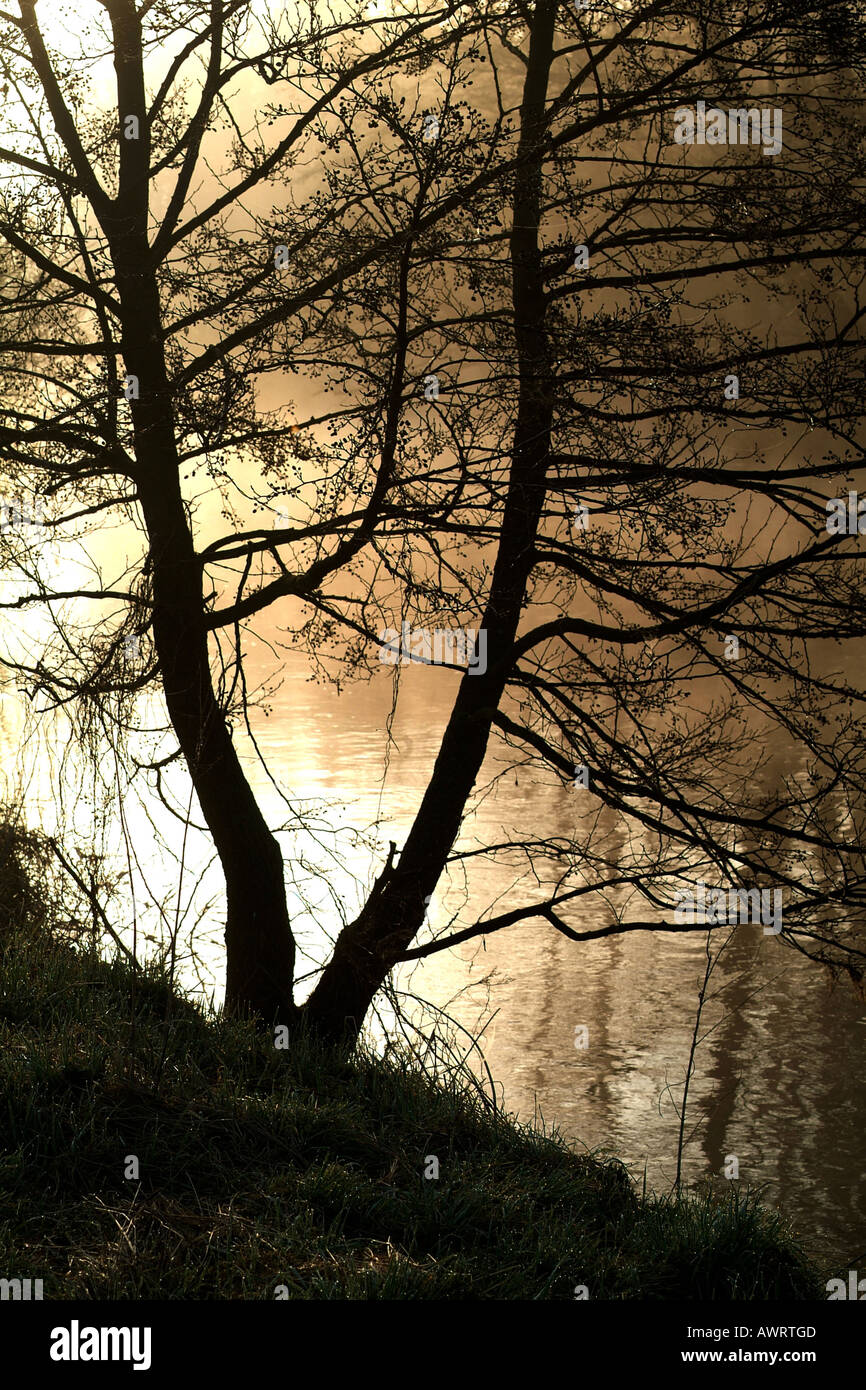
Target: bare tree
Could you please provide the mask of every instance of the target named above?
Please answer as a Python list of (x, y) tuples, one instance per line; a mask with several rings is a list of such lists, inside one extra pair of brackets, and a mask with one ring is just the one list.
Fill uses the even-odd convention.
[[(50, 500), (52, 530), (110, 511), (140, 520), (147, 544), (130, 582), (67, 595), (98, 605), (90, 631), (63, 629), (51, 659), (17, 664), (33, 688), (55, 700), (92, 699), (157, 683), (226, 877), (227, 1007), (351, 1040), (393, 966), (533, 916), (574, 940), (632, 930), (705, 930), (704, 916), (672, 913), (673, 893), (713, 872), (740, 905), (767, 880), (785, 897), (783, 936), (793, 945), (858, 977), (863, 956), (862, 689), (817, 660), (826, 640), (854, 642), (865, 632), (856, 535), (829, 529), (826, 499), (844, 495), (862, 458), (856, 397), (861, 356), (863, 22), (856, 5), (745, 4), (719, 20), (710, 5), (432, 4), (401, 4), (379, 19), (359, 5), (268, 19), (245, 0), (178, 5), (102, 0), (88, 11), (80, 56), (49, 46), (31, 0), (0, 19), (2, 76), (23, 126), (9, 136), (0, 228), (8, 246), (0, 369), (9, 388), (0, 441), (9, 478)], [(412, 656), (464, 669), (434, 770), (404, 844), (393, 848), (358, 918), (344, 927), (308, 1001), (298, 1010), (281, 853), (239, 763), (228, 720), (231, 701), (244, 698), (245, 641), (257, 617), (278, 606), (287, 631), (318, 660), (327, 649), (346, 678), (405, 655), (406, 632), (421, 633)], [(486, 852), (543, 863), (558, 885), (524, 906), (415, 945), (494, 737), (614, 811), (625, 829), (615, 850), (584, 829), (555, 843), (527, 830)], [(581, 931), (581, 900), (628, 884), (648, 911)], [(229, 531), (198, 543), (192, 502), (199, 470), (221, 497)], [(802, 753), (807, 772), (766, 781), (760, 730)], [(114, 58), (117, 107), (102, 110), (89, 93), (85, 59)], [(306, 419), (268, 387), (292, 373), (317, 402)], [(118, 654), (131, 631), (153, 652), (131, 682)], [(57, 605), (59, 594), (34, 571), (31, 588), (6, 606)], [(279, 513), (277, 527), (255, 528), (251, 506)]]

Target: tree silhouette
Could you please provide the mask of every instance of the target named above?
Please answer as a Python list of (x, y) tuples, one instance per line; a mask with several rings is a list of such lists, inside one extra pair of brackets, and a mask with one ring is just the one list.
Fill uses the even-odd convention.
[[(0, 63), (15, 124), (5, 143), (0, 225), (6, 248), (0, 369), (5, 391), (0, 440), (10, 490), (45, 505), (51, 535), (116, 515), (143, 528), (141, 560), (125, 581), (61, 591), (21, 551), (20, 526), (7, 528), (30, 586), (6, 608), (48, 607), (58, 626), (49, 654), (10, 663), (39, 697), (122, 707), (147, 686), (158, 687), (226, 878), (227, 1008), (351, 1041), (392, 967), (531, 917), (577, 941), (632, 930), (704, 930), (702, 911), (680, 912), (687, 889), (721, 927), (768, 891), (782, 893), (784, 940), (858, 979), (864, 950), (862, 689), (853, 672), (830, 669), (827, 644), (857, 642), (866, 629), (856, 525), (830, 529), (826, 501), (857, 491), (863, 212), (863, 20), (854, 4), (745, 3), (720, 18), (709, 4), (415, 3), (265, 16), (246, 0), (175, 4), (96, 0), (80, 16), (80, 53), (48, 36), (32, 0), (0, 18)], [(358, 917), (343, 928), (308, 1000), (298, 1008), (282, 856), (237, 756), (229, 714), (245, 701), (244, 660), (257, 615), (268, 613), (317, 661), (327, 652), (345, 680), (411, 656), (464, 670), (435, 765), (404, 844), (393, 847)], [(540, 839), (532, 820), (485, 853), (492, 860), (526, 856), (545, 887), (534, 901), (431, 938), (425, 907), (447, 867), (493, 739), (572, 786), (576, 806), (607, 805), (623, 828), (614, 845), (584, 818), (561, 840)], [(221, 499), (224, 532), (204, 535), (195, 513), (202, 486)], [(592, 894), (611, 905), (609, 926), (581, 930), (581, 900)], [(59, 598), (94, 605), (90, 622), (59, 620)], [(117, 74), (113, 109), (97, 98), (106, 53)], [(646, 908), (622, 914), (610, 895), (627, 885)], [(768, 771), (765, 742), (789, 764)], [(292, 379), (308, 413), (284, 396)]]

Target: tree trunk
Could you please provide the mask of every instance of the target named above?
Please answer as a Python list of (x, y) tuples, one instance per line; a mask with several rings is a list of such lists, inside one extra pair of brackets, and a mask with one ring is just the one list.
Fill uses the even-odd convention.
[(500, 540), (483, 627), (487, 630), (489, 661), (487, 673), (464, 675), (429, 784), (397, 866), (386, 870), (358, 918), (342, 932), (333, 954), (302, 1013), (312, 1030), (330, 1040), (349, 1044), (356, 1038), (373, 998), (423, 922), (425, 897), (435, 888), (459, 829), (461, 816), (485, 757), (492, 719), (504, 691), (543, 505), (552, 416), (552, 378), (545, 322), (546, 306), (538, 237), (542, 184), (541, 156), (531, 159), (544, 139), (546, 98), (553, 48), (557, 4), (542, 0), (535, 7), (521, 111), (521, 153), (530, 158), (516, 179), (511, 239), (512, 291), (519, 372), (519, 403), (513, 445), (513, 460)]
[[(133, 405), (138, 467), (138, 490), (150, 542), (153, 583), (153, 631), (170, 719), (184, 754), (205, 821), (211, 831), (225, 877), (227, 898), (226, 942), (227, 958), (226, 1010), (234, 1014), (252, 1012), (268, 1020), (285, 1021), (292, 1013), (294, 945), (288, 920), (281, 853), (253, 796), (213, 690), (204, 624), (201, 568), (196, 556), (180, 490), (175, 442), (162, 372), (162, 353), (155, 345), (136, 350), (132, 343), (123, 347), (127, 364), (137, 363), (142, 399)], [(154, 321), (137, 316), (131, 320), (137, 325)]]
[(131, 0), (113, 0), (108, 7), (114, 33), (119, 117), (138, 116), (139, 138), (121, 138), (118, 196), (97, 209), (110, 245), (122, 311), (122, 351), (127, 373), (136, 378), (139, 396), (131, 400), (136, 461), (135, 480), (149, 539), (153, 594), (152, 627), (169, 716), (184, 755), (205, 820), (214, 840), (226, 880), (227, 1012), (286, 1022), (296, 1017), (292, 996), (295, 948), (287, 913), (282, 857), (257, 804), (237, 756), (223, 712), (218, 705), (212, 684), (205, 627), (201, 567), (197, 558), (181, 490), (173, 405), (165, 364), (158, 286), (147, 237), (150, 147), (142, 62), (140, 19)]
[(136, 481), (149, 539), (153, 589), (153, 632), (169, 716), (183, 751), (204, 818), (213, 837), (225, 877), (227, 898), (226, 943), (227, 956), (226, 1011), (233, 1014), (254, 1013), (267, 1020), (287, 1021), (294, 1011), (292, 1000), (294, 945), (287, 913), (282, 857), (251, 791), (213, 689), (204, 624), (201, 567), (196, 557), (179, 484), (178, 462), (161, 346), (153, 337), (156, 303), (155, 286), (139, 284), (134, 288), (122, 283), (121, 294), (128, 331), (124, 330), (124, 355), (128, 368), (139, 377), (141, 399), (132, 403), (138, 471)]

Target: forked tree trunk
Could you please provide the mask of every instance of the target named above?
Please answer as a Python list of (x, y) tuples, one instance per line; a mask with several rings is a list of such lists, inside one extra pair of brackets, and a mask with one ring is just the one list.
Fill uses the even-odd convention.
[[(149, 537), (153, 593), (153, 634), (162, 674), (168, 710), (225, 874), (227, 893), (227, 1010), (292, 1023), (301, 1020), (327, 1041), (353, 1042), (376, 992), (422, 923), (425, 898), (439, 880), (485, 754), (492, 718), (503, 693), (543, 503), (552, 416), (551, 379), (538, 234), (542, 179), (540, 154), (557, 6), (554, 0), (539, 0), (534, 12), (521, 115), (521, 153), (526, 157), (515, 182), (511, 244), (516, 339), (520, 385), (510, 484), (488, 606), (483, 619), (491, 662), (488, 672), (463, 678), (432, 778), (396, 869), (385, 873), (356, 922), (344, 930), (310, 1000), (301, 1012), (292, 1003), (294, 944), (289, 925), (280, 851), (253, 797), (214, 694), (208, 658), (201, 574), (181, 493), (171, 394), (165, 369), (158, 290), (147, 243), (148, 141), (122, 142), (119, 196), (101, 218), (109, 236), (123, 312), (122, 350), (127, 371), (138, 379), (139, 397), (132, 402), (138, 492)], [(138, 113), (146, 129), (139, 23), (132, 0), (112, 0), (120, 113)]]

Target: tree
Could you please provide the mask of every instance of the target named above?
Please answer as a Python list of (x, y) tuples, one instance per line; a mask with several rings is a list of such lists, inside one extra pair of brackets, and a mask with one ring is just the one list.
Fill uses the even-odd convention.
[[(372, 19), (367, 6), (271, 13), (243, 0), (177, 5), (96, 0), (82, 20), (83, 56), (111, 52), (117, 77), (113, 111), (94, 102), (81, 56), (48, 45), (33, 0), (19, 0), (19, 15), (2, 15), (2, 71), (23, 127), (10, 136), (0, 226), (9, 257), (1, 369), (10, 387), (0, 440), (10, 478), (51, 499), (54, 530), (106, 511), (140, 518), (147, 544), (131, 582), (67, 594), (100, 615), (59, 635), (66, 657), (12, 663), (42, 697), (100, 702), (156, 682), (226, 877), (227, 1008), (351, 1041), (393, 966), (533, 916), (577, 941), (598, 934), (573, 924), (583, 897), (631, 884), (650, 915), (612, 920), (607, 931), (703, 929), (673, 911), (675, 891), (707, 874), (745, 894), (767, 878), (784, 896), (787, 942), (858, 978), (863, 955), (862, 692), (850, 677), (813, 670), (820, 643), (862, 638), (865, 618), (855, 538), (827, 530), (825, 499), (840, 496), (862, 460), (857, 413), (861, 283), (863, 21), (857, 6), (750, 3), (719, 20), (710, 6), (536, 3), (400, 4)], [(474, 640), (448, 651), (463, 674), (431, 779), (400, 853), (394, 845), (358, 918), (346, 925), (303, 1008), (293, 1001), (294, 950), (280, 849), (256, 802), (230, 734), (230, 702), (244, 699), (245, 638), (257, 616), (293, 600), (301, 611), (292, 639), (312, 652), (328, 644), (346, 678), (402, 652), (403, 622), (420, 634), (415, 656), (436, 659), (425, 633), (462, 620)], [(414, 946), (494, 737), (609, 807), (643, 841), (614, 851), (587, 834), (540, 843), (530, 830), (489, 855), (521, 853), (559, 873), (557, 887), (521, 907)], [(757, 712), (809, 759), (808, 774), (762, 789), (752, 713)], [(197, 541), (192, 481), (200, 468), (222, 499), (228, 533)], [(307, 420), (264, 393), (292, 373), (319, 397)], [(254, 504), (282, 513), (278, 526), (261, 530), (237, 497), (254, 462)], [(6, 606), (58, 608), (59, 594), (34, 571), (30, 589)], [(131, 681), (119, 653), (133, 630), (152, 651)], [(712, 677), (724, 693), (691, 715), (686, 698)]]

